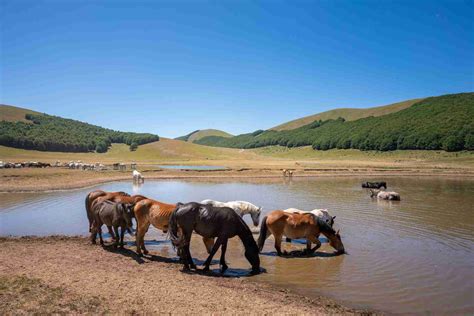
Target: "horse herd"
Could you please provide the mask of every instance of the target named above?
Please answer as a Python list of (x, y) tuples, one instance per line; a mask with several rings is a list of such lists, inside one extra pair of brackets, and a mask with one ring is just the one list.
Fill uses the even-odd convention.
[(322, 245), (318, 238), (321, 233), (327, 237), (331, 246), (336, 250), (336, 254), (341, 254), (345, 252), (340, 234), (333, 229), (335, 216), (331, 216), (327, 210), (302, 211), (294, 208), (269, 212), (262, 220), (258, 241), (256, 242), (250, 229), (241, 217), (250, 215), (255, 226), (259, 225), (262, 208), (246, 201), (235, 201), (225, 203), (213, 200), (204, 200), (199, 203), (194, 202), (169, 204), (154, 200), (141, 195), (135, 195), (131, 196), (124, 192), (107, 192), (99, 190), (90, 192), (86, 197), (85, 202), (86, 211), (89, 222), (89, 228), (91, 243), (96, 244), (97, 233), (103, 246), (102, 227), (105, 223), (114, 241), (114, 247), (124, 247), (124, 235), (127, 230), (132, 235), (132, 219), (135, 218), (137, 225), (135, 237), (137, 255), (149, 254), (144, 241), (145, 234), (151, 224), (168, 235), (180, 258), (184, 265), (184, 270), (196, 269), (190, 251), (190, 240), (193, 232), (200, 234), (209, 255), (204, 264), (203, 270), (207, 271), (214, 255), (221, 248), (220, 266), (222, 274), (228, 268), (225, 261), (228, 239), (237, 236), (243, 243), (245, 250), (245, 256), (252, 268), (252, 274), (260, 273), (260, 262), (259, 255), (267, 238), (273, 234), (275, 248), (279, 256), (285, 254), (281, 248), (282, 239), (284, 235), (289, 243), (293, 239), (305, 238), (307, 240), (305, 254), (312, 254)]

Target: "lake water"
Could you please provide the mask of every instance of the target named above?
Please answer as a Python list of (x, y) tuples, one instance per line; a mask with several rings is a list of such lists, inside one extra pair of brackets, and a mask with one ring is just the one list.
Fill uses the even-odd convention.
[[(332, 256), (332, 248), (325, 242), (314, 258), (283, 258), (275, 256), (272, 238), (268, 239), (261, 257), (262, 265), (266, 272), (247, 280), (283, 286), (306, 295), (326, 295), (353, 307), (367, 307), (389, 312), (402, 313), (473, 314), (474, 307), (474, 181), (433, 178), (387, 178), (389, 189), (400, 192), (402, 202), (387, 202), (372, 200), (360, 185), (363, 180), (378, 180), (367, 178), (313, 178), (315, 179), (267, 180), (258, 182), (150, 181), (141, 186), (134, 186), (129, 182), (114, 182), (92, 188), (61, 192), (0, 194), (0, 235), (18, 235), (87, 234), (88, 225), (84, 208), (85, 193), (95, 189), (114, 191), (121, 190), (134, 194), (140, 193), (165, 202), (199, 201), (208, 198), (219, 200), (247, 200), (264, 207), (264, 213), (270, 210), (294, 207), (302, 209), (327, 208), (336, 216), (335, 228), (340, 230), (348, 255)], [(229, 244), (227, 258), (230, 269), (228, 275), (242, 275), (250, 266), (243, 256), (240, 241), (234, 238)], [(146, 237), (149, 250), (168, 256), (176, 255), (161, 233), (152, 228)], [(207, 257), (199, 237), (193, 237), (191, 251), (198, 264)], [(283, 247), (289, 250), (303, 248), (304, 244), (296, 242), (291, 244), (283, 243)]]

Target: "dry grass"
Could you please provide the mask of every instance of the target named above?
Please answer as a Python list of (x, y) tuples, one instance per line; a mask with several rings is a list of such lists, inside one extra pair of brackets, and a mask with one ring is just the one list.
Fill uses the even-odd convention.
[(0, 310), (3, 315), (21, 315), (42, 314), (40, 315), (63, 314), (106, 313), (107, 309), (104, 307), (105, 303), (96, 296), (77, 295), (68, 291), (63, 287), (54, 287), (48, 285), (36, 278), (31, 278), (24, 276), (12, 275), (10, 276), (0, 276)]
[(25, 114), (39, 114), (41, 113), (30, 110), (13, 106), (0, 104), (0, 121), (10, 121), (14, 122), (19, 121), (28, 123), (32, 122), (25, 119)]

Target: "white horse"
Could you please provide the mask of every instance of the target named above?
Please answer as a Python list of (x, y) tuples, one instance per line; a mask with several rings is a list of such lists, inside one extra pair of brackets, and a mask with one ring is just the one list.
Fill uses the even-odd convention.
[(336, 216), (331, 216), (328, 211), (327, 209), (316, 209), (309, 211), (300, 210), (295, 208), (288, 208), (290, 209), (285, 209), (284, 212), (291, 213), (310, 213), (318, 217), (324, 221), (329, 225), (332, 227), (334, 223), (334, 218), (335, 220)]
[(136, 170), (133, 170), (132, 173), (133, 178), (133, 182), (144, 182), (144, 178), (141, 173)]
[(228, 207), (234, 210), (238, 215), (242, 217), (247, 214), (251, 216), (254, 226), (258, 226), (262, 207), (259, 207), (251, 203), (244, 201), (239, 201), (221, 202), (209, 199), (201, 201), (201, 204), (206, 204), (211, 205), (217, 207)]
[(396, 192), (392, 191), (387, 191), (372, 189), (370, 189), (370, 195), (373, 199), (373, 197), (377, 197), (377, 199), (387, 200), (400, 201), (400, 194)]

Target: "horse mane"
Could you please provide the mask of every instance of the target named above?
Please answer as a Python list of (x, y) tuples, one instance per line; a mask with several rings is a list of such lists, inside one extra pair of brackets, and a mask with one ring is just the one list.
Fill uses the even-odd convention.
[(325, 233), (329, 233), (334, 234), (336, 233), (334, 229), (322, 219), (320, 217), (314, 216), (316, 219), (321, 232)]

